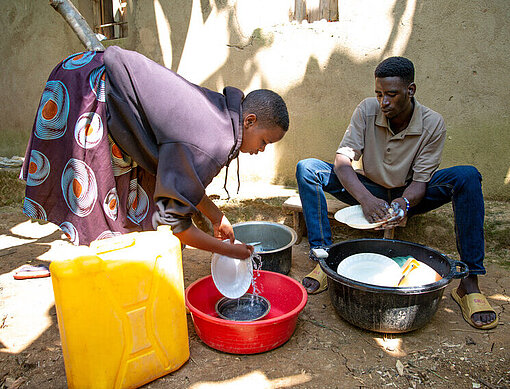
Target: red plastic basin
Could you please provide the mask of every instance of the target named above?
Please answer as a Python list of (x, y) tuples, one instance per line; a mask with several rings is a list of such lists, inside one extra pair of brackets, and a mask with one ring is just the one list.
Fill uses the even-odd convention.
[[(215, 311), (215, 304), (223, 296), (217, 289), (210, 275), (196, 281), (189, 285), (185, 292), (186, 304), (191, 313), (196, 333), (204, 343), (215, 349), (229, 353), (238, 354), (250, 354), (259, 353), (271, 350), (285, 343), (292, 335), (295, 329), (298, 315), (307, 303), (307, 293), (303, 286), (294, 279), (279, 273), (261, 270), (254, 272), (255, 281), (260, 295), (268, 299), (271, 305), (271, 310), (263, 319), (250, 322), (238, 322), (221, 319)], [(247, 293), (253, 293), (252, 286)]]

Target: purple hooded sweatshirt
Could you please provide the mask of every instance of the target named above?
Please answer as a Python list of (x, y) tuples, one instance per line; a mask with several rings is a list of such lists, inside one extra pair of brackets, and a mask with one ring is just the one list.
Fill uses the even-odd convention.
[(191, 226), (191, 215), (197, 211), (196, 206), (205, 194), (205, 189), (215, 176), (238, 155), (242, 139), (242, 120), (241, 103), (244, 96), (241, 90), (227, 86), (221, 94), (191, 83), (172, 71), (138, 53), (113, 46), (106, 49), (104, 59), (106, 70), (106, 96), (109, 132), (119, 147), (130, 156), (142, 167), (156, 177), (154, 197), (158, 210), (153, 217), (153, 225), (170, 224), (174, 232), (179, 233)]

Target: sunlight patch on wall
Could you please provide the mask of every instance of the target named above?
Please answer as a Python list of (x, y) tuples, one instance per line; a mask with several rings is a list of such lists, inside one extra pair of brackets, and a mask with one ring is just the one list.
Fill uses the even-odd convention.
[[(199, 0), (194, 0), (186, 43), (178, 71), (184, 77), (197, 84), (204, 82), (223, 66), (231, 54), (231, 50), (228, 46), (234, 38), (240, 45), (248, 43), (249, 38), (256, 29), (261, 29), (268, 46), (259, 48), (254, 61), (257, 71), (253, 77), (267, 82), (269, 87), (281, 92), (291, 89), (299, 83), (305, 75), (310, 58), (316, 58), (321, 68), (325, 69), (332, 55), (337, 51), (358, 63), (381, 59), (383, 55), (401, 55), (406, 49), (412, 30), (412, 24), (416, 6), (416, 0), (407, 0), (402, 7), (396, 0), (382, 2), (378, 0), (365, 0), (342, 2), (340, 9), (340, 18), (338, 22), (321, 21), (313, 23), (303, 23), (289, 22), (289, 12), (293, 2), (289, 0), (276, 2), (268, 0), (256, 2), (246, 0), (230, 1), (228, 6), (219, 9), (214, 1), (209, 2), (211, 12), (204, 21)], [(160, 16), (158, 22), (158, 33), (169, 39), (170, 29), (164, 16)], [(161, 42), (163, 53), (171, 46), (169, 40)], [(159, 0), (155, 0), (156, 16), (160, 11)], [(259, 81), (252, 81), (253, 86)]]
[(316, 58), (321, 70), (325, 70), (332, 55), (336, 52), (341, 53), (354, 62), (362, 63), (372, 59), (379, 60), (384, 55), (400, 55), (404, 53), (412, 31), (412, 22), (415, 10), (416, 0), (407, 0), (404, 13), (395, 21), (394, 8), (396, 1), (384, 2), (370, 0), (360, 2), (342, 2), (340, 21), (331, 23), (324, 21), (307, 24), (288, 23), (274, 26), (264, 30), (264, 34), (271, 35), (272, 44), (259, 50), (255, 59), (260, 75), (271, 87), (282, 92), (291, 89), (300, 83), (305, 76), (310, 58)]
[(229, 38), (229, 12), (230, 8), (226, 7), (222, 10), (218, 10), (214, 1), (209, 2), (213, 10), (204, 23), (201, 8), (199, 0), (193, 0), (192, 10), (186, 42), (177, 72), (183, 77), (196, 84), (201, 84), (213, 74), (220, 69), (227, 59), (229, 55), (229, 49), (227, 45)]
[(255, 1), (251, 0), (237, 0), (235, 8), (235, 17), (241, 34), (245, 39), (249, 38), (254, 30), (260, 28), (264, 29), (290, 21), (289, 20), (289, 13), (291, 9), (293, 9), (295, 0), (259, 0)]
[(510, 184), (510, 168), (509, 168), (505, 178), (504, 180), (504, 184), (506, 185)]
[(158, 41), (160, 46), (163, 59), (163, 62), (166, 67), (171, 68), (172, 64), (172, 56), (171, 33), (170, 26), (167, 18), (160, 4), (159, 0), (154, 0), (155, 19), (158, 35)]
[(404, 53), (410, 38), (412, 30), (413, 17), (414, 17), (416, 5), (416, 0), (408, 0), (406, 4), (405, 10), (400, 19), (395, 21), (397, 27), (395, 37), (393, 38), (393, 42), (390, 42), (391, 46), (387, 52), (387, 56), (399, 56)]
[(244, 73), (247, 74), (253, 73), (251, 78), (250, 79), (249, 83), (245, 89), (244, 92), (246, 94), (255, 89), (260, 89), (262, 86), (262, 76), (261, 72), (257, 70), (254, 60), (250, 59), (245, 62), (243, 69)]
[(221, 74), (217, 76), (216, 83), (216, 91), (220, 92), (221, 93), (225, 87), (226, 86), (222, 75)]

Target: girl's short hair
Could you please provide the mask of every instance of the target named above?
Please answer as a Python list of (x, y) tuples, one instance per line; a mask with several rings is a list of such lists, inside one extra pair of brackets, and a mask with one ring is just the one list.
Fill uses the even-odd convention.
[(279, 127), (284, 131), (287, 131), (289, 126), (289, 117), (287, 107), (282, 97), (273, 91), (266, 89), (259, 89), (251, 92), (244, 98), (242, 105), (243, 117), (248, 114), (252, 113), (257, 116), (257, 120), (266, 125), (275, 125)]

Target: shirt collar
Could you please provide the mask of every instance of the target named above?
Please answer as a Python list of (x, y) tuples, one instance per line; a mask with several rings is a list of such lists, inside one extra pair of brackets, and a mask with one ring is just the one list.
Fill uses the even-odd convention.
[[(423, 109), (421, 104), (413, 97), (414, 104), (414, 108), (413, 113), (411, 119), (407, 128), (400, 132), (401, 137), (408, 135), (418, 135), (422, 134), (423, 128), (423, 120), (422, 111)], [(390, 129), (388, 121), (379, 107), (378, 106), (377, 113), (375, 123), (378, 126), (383, 127)]]

